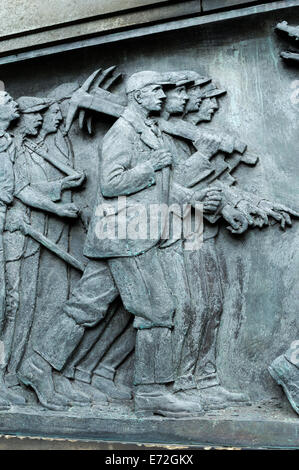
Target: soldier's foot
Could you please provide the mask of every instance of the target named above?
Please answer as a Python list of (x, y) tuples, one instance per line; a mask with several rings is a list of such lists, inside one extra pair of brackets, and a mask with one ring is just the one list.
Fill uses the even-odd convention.
[[(5, 399), (0, 396), (0, 407), (0, 411), (2, 411), (10, 409), (11, 405), (9, 401)], [(0, 391), (0, 395), (1, 395), (1, 389)]]
[(129, 388), (122, 386), (116, 386), (113, 381), (104, 377), (96, 375), (93, 375), (92, 382), (92, 386), (104, 393), (108, 396), (108, 399), (123, 401), (127, 401), (132, 399), (132, 394)]
[(18, 380), (17, 373), (15, 372), (7, 372), (5, 376), (5, 381), (7, 385), (9, 388), (14, 387), (20, 385), (19, 378)]
[(149, 392), (145, 394), (139, 393), (137, 392), (134, 399), (135, 405), (135, 412), (137, 416), (145, 416), (160, 415), (165, 417), (178, 418), (200, 416), (204, 414), (204, 410), (201, 404), (193, 401), (177, 397), (176, 394), (170, 393), (171, 392), (157, 393), (153, 392), (152, 394)]
[(77, 380), (75, 380), (74, 385), (75, 390), (78, 390), (84, 393), (88, 394), (93, 404), (97, 406), (97, 405), (102, 406), (108, 406), (108, 401), (106, 395), (88, 383)]
[(176, 396), (181, 399), (188, 401), (194, 402), (200, 404), (204, 409), (204, 404), (202, 396), (200, 392), (197, 388), (193, 388), (193, 389), (186, 390), (182, 390), (177, 392), (175, 392), (175, 396)]
[(12, 391), (7, 385), (5, 381), (4, 374), (5, 373), (4, 369), (0, 369), (0, 396), (4, 403), (7, 402), (11, 404), (12, 405), (22, 405), (26, 404), (26, 399), (20, 393)]
[(278, 385), (282, 386), (283, 389), (292, 407), (297, 414), (299, 414), (299, 368), (295, 365), (290, 362), (282, 355), (275, 359), (271, 365), (268, 369), (272, 377)]
[(70, 381), (70, 380), (65, 377), (59, 373), (53, 373), (54, 386), (56, 390), (59, 394), (64, 396), (72, 405), (77, 406), (87, 406), (91, 404), (91, 399), (83, 392), (78, 390), (74, 390)]
[(249, 397), (245, 394), (241, 393), (228, 391), (223, 387), (219, 385), (199, 390), (203, 400), (203, 405), (206, 411), (211, 410), (224, 409), (236, 405), (249, 405), (250, 403)]
[(55, 411), (62, 411), (66, 409), (70, 406), (70, 401), (55, 391), (52, 375), (52, 368), (45, 360), (35, 353), (33, 355), (24, 361), (18, 373), (19, 380), (24, 384), (33, 388), (42, 406)]
[(5, 388), (2, 388), (2, 383), (0, 387), (0, 392), (1, 398), (8, 402), (12, 405), (25, 405), (26, 403), (26, 398), (22, 395), (21, 391), (20, 393), (16, 390), (12, 390), (5, 386)]

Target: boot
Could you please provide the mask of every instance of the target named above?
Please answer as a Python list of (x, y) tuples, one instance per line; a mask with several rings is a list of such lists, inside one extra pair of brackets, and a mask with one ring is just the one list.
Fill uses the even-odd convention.
[(197, 388), (192, 388), (194, 389), (183, 390), (177, 391), (179, 392), (174, 392), (176, 397), (183, 400), (193, 402), (199, 404), (204, 408), (204, 402), (201, 393)]
[(100, 406), (108, 406), (108, 401), (106, 395), (91, 385), (84, 382), (78, 381), (80, 380), (75, 380), (74, 383), (74, 389), (87, 394), (91, 399), (93, 405)]
[(240, 406), (245, 405), (250, 405), (249, 397), (242, 393), (232, 392), (228, 391), (223, 387), (219, 385), (200, 390), (201, 395), (203, 400), (203, 406), (206, 411), (211, 410), (215, 410), (224, 409), (236, 405)]
[[(7, 402), (12, 405), (22, 405), (26, 404), (26, 399), (20, 394), (15, 391), (10, 390), (7, 386), (4, 379), (4, 369), (0, 369), (0, 394), (1, 398), (4, 403)], [(1, 408), (1, 403), (0, 406)]]
[(119, 401), (126, 401), (131, 400), (132, 396), (130, 389), (124, 386), (116, 386), (113, 380), (94, 374), (92, 381), (92, 386), (104, 393), (108, 396), (108, 399)]
[(34, 353), (29, 358), (24, 361), (19, 370), (18, 375), (19, 380), (24, 384), (33, 388), (41, 404), (46, 408), (56, 411), (62, 411), (68, 408), (72, 404), (66, 398), (56, 392), (55, 392), (52, 374), (52, 368), (43, 358), (36, 353)]
[(299, 414), (299, 368), (295, 365), (288, 361), (284, 355), (282, 355), (276, 358), (268, 369), (272, 377), (278, 385), (282, 386), (283, 389), (292, 407), (297, 414)]
[(135, 412), (137, 416), (145, 416), (160, 415), (166, 417), (175, 418), (192, 417), (204, 415), (204, 410), (200, 403), (196, 403), (193, 401), (177, 397), (176, 394), (168, 392), (165, 386), (165, 390), (157, 390), (153, 389), (151, 393), (150, 389), (146, 392), (141, 392), (137, 391), (134, 401), (135, 405)]
[(11, 405), (9, 401), (1, 397), (1, 390), (0, 392), (0, 411), (2, 411), (10, 409)]
[(20, 382), (16, 374), (16, 373), (8, 371), (5, 375), (5, 381), (6, 383), (9, 388), (13, 387), (21, 385), (20, 384)]
[(70, 403), (75, 406), (87, 406), (91, 404), (91, 399), (84, 393), (78, 390), (73, 389), (71, 381), (59, 373), (55, 372), (53, 374), (54, 385), (57, 392), (67, 398)]

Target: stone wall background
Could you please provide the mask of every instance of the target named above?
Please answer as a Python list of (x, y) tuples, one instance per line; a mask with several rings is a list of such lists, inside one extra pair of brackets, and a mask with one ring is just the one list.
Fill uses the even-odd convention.
[(194, 17), (219, 11), (255, 5), (271, 3), (271, 0), (140, 0), (47, 0), (7, 0), (0, 3), (0, 56), (5, 54), (59, 43), (63, 41), (75, 40), (109, 32), (124, 30), (131, 27), (158, 23), (176, 18)]

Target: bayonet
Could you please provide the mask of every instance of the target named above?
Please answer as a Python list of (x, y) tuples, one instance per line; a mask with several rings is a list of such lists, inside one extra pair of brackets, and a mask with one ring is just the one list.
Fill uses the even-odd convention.
[(45, 236), (28, 224), (27, 225), (24, 221), (21, 228), (24, 234), (28, 235), (36, 241), (70, 265), (79, 271), (84, 272), (85, 264), (81, 262), (61, 248), (55, 243)]

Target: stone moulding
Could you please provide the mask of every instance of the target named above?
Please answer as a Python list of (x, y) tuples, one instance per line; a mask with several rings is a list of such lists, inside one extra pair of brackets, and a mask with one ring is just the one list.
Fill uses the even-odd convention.
[[(28, 44), (26, 52), (21, 49), (25, 46), (21, 43), (15, 47), (13, 52), (5, 52), (5, 49), (0, 50), (0, 65), (27, 60), (31, 59), (94, 46), (104, 44), (113, 43), (128, 39), (132, 39), (140, 37), (149, 37), (156, 34), (165, 32), (202, 26), (225, 21), (231, 19), (244, 18), (273, 11), (282, 11), (299, 6), (299, 0), (281, 0), (260, 5), (244, 7), (242, 8), (224, 11), (182, 19), (176, 19), (148, 26), (144, 26), (135, 24), (133, 28), (128, 28), (123, 31), (112, 32), (105, 32), (95, 35), (97, 28), (93, 33), (94, 37), (86, 38), (64, 42), (57, 44), (50, 45), (37, 48), (32, 46), (33, 40), (31, 46)], [(35, 44), (39, 42), (37, 36)], [(49, 43), (53, 42), (50, 37)]]

